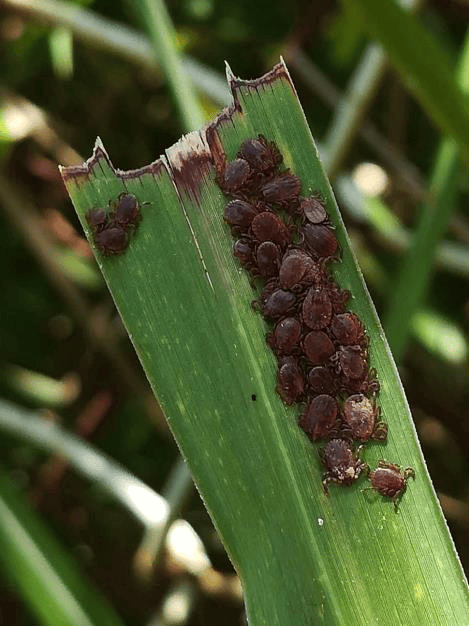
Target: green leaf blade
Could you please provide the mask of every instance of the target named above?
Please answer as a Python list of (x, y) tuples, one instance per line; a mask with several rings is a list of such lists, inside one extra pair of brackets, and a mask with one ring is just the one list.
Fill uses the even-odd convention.
[(341, 0), (347, 8), (361, 15), (363, 25), (370, 35), (383, 45), (392, 65), (399, 73), (404, 83), (444, 133), (453, 138), (460, 148), (462, 158), (467, 162), (469, 158), (469, 102), (467, 96), (457, 83), (455, 77), (455, 70), (448, 57), (438, 44), (419, 22), (417, 18), (407, 12), (393, 0), (383, 0), (377, 3), (372, 0)]
[[(97, 256), (150, 380), (165, 411), (177, 441), (242, 580), (251, 625), (370, 624), (464, 623), (468, 605), (467, 587), (420, 452), (404, 394), (380, 326), (352, 254), (348, 239), (286, 68), (281, 64), (265, 77), (248, 82), (231, 79), (236, 103), (209, 127), (187, 137), (169, 151), (162, 162), (124, 176), (114, 173), (103, 153), (79, 173), (65, 172), (65, 180), (88, 236), (92, 236), (82, 216), (94, 203), (103, 206), (125, 189), (150, 205), (142, 206), (143, 218), (125, 254), (117, 258)], [(372, 467), (379, 458), (415, 468), (417, 479), (411, 481), (396, 516), (391, 502), (372, 492), (360, 493), (367, 484), (363, 479), (348, 489), (332, 485), (328, 497), (323, 492), (318, 447), (309, 443), (297, 425), (298, 409), (284, 406), (275, 392), (276, 361), (264, 340), (268, 327), (250, 305), (256, 294), (232, 256), (232, 236), (223, 221), (224, 198), (214, 180), (225, 159), (233, 158), (241, 142), (260, 133), (275, 141), (292, 171), (302, 179), (304, 194), (320, 191), (328, 207), (342, 250), (342, 263), (333, 264), (333, 273), (340, 286), (353, 292), (350, 308), (359, 314), (370, 337), (370, 364), (377, 369), (382, 389), (378, 400), (391, 432), (386, 446), (371, 444), (364, 455)], [(92, 188), (102, 193), (91, 201), (85, 196)], [(73, 186), (77, 175), (84, 185), (80, 194)], [(101, 183), (103, 171), (110, 172), (105, 184)]]

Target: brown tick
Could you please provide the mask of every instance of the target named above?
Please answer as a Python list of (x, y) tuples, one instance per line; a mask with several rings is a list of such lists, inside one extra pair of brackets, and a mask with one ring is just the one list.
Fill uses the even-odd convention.
[(258, 135), (258, 139), (249, 139), (242, 143), (236, 157), (246, 160), (254, 171), (264, 174), (272, 174), (282, 162), (283, 159), (277, 148), (273, 142), (268, 142), (262, 135)]
[(359, 456), (361, 447), (354, 453), (350, 443), (346, 439), (334, 438), (329, 441), (322, 452), (322, 461), (326, 468), (326, 472), (323, 478), (323, 485), (325, 493), (328, 494), (328, 486), (329, 482), (334, 482), (338, 484), (349, 485), (353, 483), (358, 478), (362, 471), (368, 468), (367, 464), (362, 461)]
[(303, 373), (299, 366), (298, 360), (294, 357), (289, 356), (280, 360), (280, 366), (278, 372), (278, 383), (277, 390), (287, 405), (290, 405), (301, 400), (304, 393), (305, 382)]
[(307, 224), (300, 231), (303, 237), (306, 248), (315, 256), (319, 258), (326, 259), (333, 257), (337, 251), (338, 247), (338, 243), (335, 234), (329, 226), (320, 224)]
[(355, 394), (347, 398), (343, 406), (342, 412), (342, 416), (345, 427), (350, 430), (352, 437), (362, 442), (370, 440), (384, 441), (387, 437), (388, 428), (386, 424), (379, 420), (379, 409), (364, 394)]
[(315, 441), (329, 436), (331, 432), (336, 430), (337, 423), (338, 407), (336, 400), (328, 394), (321, 394), (311, 399), (305, 411), (299, 421), (299, 425), (312, 441)]
[(291, 354), (298, 349), (298, 347), (301, 335), (301, 323), (295, 318), (291, 317), (287, 317), (276, 324), (273, 332), (267, 338), (268, 343), (279, 356)]
[(364, 491), (372, 489), (384, 496), (389, 498), (393, 501), (395, 512), (398, 513), (398, 504), (406, 488), (408, 477), (415, 479), (415, 473), (414, 469), (409, 467), (401, 471), (400, 466), (380, 459), (375, 470), (369, 473), (369, 478), (372, 486), (363, 490)]

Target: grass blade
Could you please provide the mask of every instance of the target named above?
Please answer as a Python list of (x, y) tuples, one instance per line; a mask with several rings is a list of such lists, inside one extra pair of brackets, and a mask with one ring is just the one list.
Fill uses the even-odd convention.
[(0, 474), (0, 534), (1, 568), (14, 584), (32, 610), (39, 618), (41, 624), (53, 626), (85, 626), (112, 625), (119, 626), (122, 622), (114, 611), (109, 607), (80, 573), (74, 562), (56, 540), (34, 511), (27, 508), (12, 486), (7, 476)]
[(156, 57), (160, 63), (164, 74), (169, 84), (170, 89), (181, 118), (184, 130), (191, 130), (198, 127), (204, 123), (204, 117), (193, 87), (183, 67), (180, 56), (175, 46), (176, 34), (167, 9), (163, 0), (139, 0), (144, 24), (148, 29), (155, 52)]
[[(99, 142), (92, 157), (83, 167), (62, 169), (63, 177), (86, 232), (93, 239), (84, 214), (94, 206), (104, 207), (123, 190), (136, 194), (142, 205), (143, 218), (125, 254), (106, 258), (96, 249), (97, 258), (149, 378), (197, 484), (243, 582), (250, 625), (372, 624), (399, 625), (465, 623), (468, 607), (468, 589), (423, 461), (400, 382), (375, 312), (365, 288), (293, 86), (284, 64), (277, 65), (266, 77), (247, 82), (229, 77), (236, 103), (207, 128), (191, 134), (167, 151), (166, 157), (141, 170), (124, 173), (115, 170)], [(290, 168), (302, 179), (304, 193), (319, 190), (329, 208), (343, 252), (343, 262), (334, 266), (335, 279), (353, 294), (351, 307), (364, 322), (370, 336), (371, 366), (377, 368), (382, 387), (379, 401), (391, 432), (386, 446), (369, 446), (365, 458), (372, 466), (379, 458), (414, 467), (417, 477), (405, 495), (398, 516), (390, 503), (379, 496), (360, 493), (360, 484), (348, 489), (332, 488), (329, 498), (323, 494), (317, 449), (307, 441), (296, 424), (298, 410), (284, 406), (274, 391), (276, 363), (265, 343), (266, 324), (252, 309), (253, 289), (233, 259), (231, 236), (222, 218), (225, 200), (215, 182), (216, 167), (225, 156), (232, 160), (242, 140), (260, 133), (276, 142)]]
[(383, 0), (377, 3), (372, 0), (343, 0), (344, 4), (361, 14), (364, 27), (372, 37), (379, 41), (384, 47), (391, 63), (399, 73), (405, 85), (444, 133), (453, 138), (459, 145), (463, 159), (468, 163), (469, 155), (469, 100), (455, 81), (455, 70), (447, 56), (432, 37), (424, 28), (417, 19), (404, 10), (393, 0)]
[[(389, 308), (383, 324), (396, 361), (401, 361), (412, 326), (412, 320), (422, 302), (429, 283), (436, 253), (437, 244), (445, 231), (456, 201), (461, 173), (461, 162), (457, 141), (447, 138), (442, 141), (438, 151), (430, 183), (427, 202), (421, 209), (421, 217), (414, 236), (409, 254), (405, 257), (389, 302)], [(467, 36), (458, 74), (460, 87), (467, 93), (469, 89), (469, 36)]]

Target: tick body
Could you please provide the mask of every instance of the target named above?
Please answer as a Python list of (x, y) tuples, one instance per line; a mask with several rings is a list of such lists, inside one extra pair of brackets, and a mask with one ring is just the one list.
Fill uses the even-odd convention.
[(280, 361), (280, 365), (278, 373), (278, 385), (277, 390), (287, 405), (290, 405), (301, 400), (304, 394), (305, 382), (304, 375), (298, 364), (298, 360), (294, 357), (286, 357)]
[(321, 394), (312, 399), (309, 403), (305, 411), (298, 422), (300, 426), (312, 441), (316, 441), (320, 439), (327, 438), (336, 428), (337, 424), (338, 406), (336, 400), (328, 394)]
[(258, 139), (248, 139), (242, 144), (236, 156), (248, 162), (252, 169), (256, 172), (264, 174), (273, 174), (281, 163), (283, 159), (277, 148), (273, 142), (268, 142), (262, 135), (258, 135)]
[(328, 216), (325, 208), (317, 198), (311, 196), (303, 199), (300, 204), (300, 214), (309, 222), (313, 224), (321, 224), (328, 221)]
[(268, 337), (267, 341), (272, 348), (279, 356), (291, 354), (298, 349), (301, 333), (301, 324), (295, 317), (287, 317), (276, 324), (273, 332)]
[(135, 226), (140, 218), (140, 209), (138, 201), (134, 195), (123, 192), (119, 196), (115, 206), (115, 210), (113, 216), (113, 221), (118, 225), (124, 228)]
[(280, 289), (275, 289), (274, 291), (261, 300), (261, 307), (264, 317), (275, 320), (285, 317), (293, 310), (296, 304), (296, 297), (293, 293)]
[(86, 218), (90, 226), (96, 231), (102, 230), (105, 226), (107, 222), (107, 217), (106, 213), (103, 209), (99, 208), (94, 208), (87, 212)]
[(363, 442), (373, 439), (380, 441), (384, 441), (387, 436), (387, 424), (378, 420), (379, 411), (375, 405), (364, 394), (355, 394), (346, 398), (342, 411), (342, 416), (345, 427), (350, 429), (353, 438)]
[(362, 461), (359, 456), (360, 449), (355, 453), (352, 448), (350, 443), (344, 439), (336, 438), (330, 440), (323, 451), (322, 456), (322, 461), (326, 468), (326, 472), (323, 478), (323, 485), (325, 493), (328, 494), (328, 484), (332, 482), (345, 485), (351, 485), (360, 475), (363, 470), (368, 468), (367, 464)]
[(338, 390), (336, 381), (330, 368), (325, 366), (316, 366), (309, 370), (307, 374), (307, 383), (310, 390), (315, 394), (322, 394), (335, 395)]
[(298, 291), (303, 289), (303, 288), (321, 280), (325, 275), (325, 273), (318, 263), (315, 262), (309, 254), (302, 250), (295, 248), (290, 248), (285, 254), (282, 260), (279, 272), (279, 283), (282, 288)]
[(254, 218), (258, 213), (255, 206), (248, 202), (241, 200), (234, 200), (229, 202), (225, 208), (224, 215), (225, 220), (230, 226), (243, 232), (247, 232)]
[(287, 210), (297, 206), (299, 195), (301, 191), (301, 181), (297, 176), (289, 174), (282, 174), (263, 185), (261, 189), (261, 194), (266, 202), (277, 204), (283, 207)]
[(302, 317), (305, 325), (314, 330), (318, 330), (325, 329), (329, 324), (332, 314), (332, 305), (326, 288), (318, 289), (313, 287), (309, 289), (306, 297), (303, 302), (302, 313)]
[(340, 314), (334, 316), (331, 322), (331, 328), (334, 335), (340, 345), (352, 345), (361, 343), (364, 337), (364, 331), (362, 323), (354, 313), (348, 312)]
[(129, 236), (125, 229), (119, 226), (109, 226), (98, 232), (94, 235), (94, 240), (101, 253), (106, 256), (116, 255), (120, 255), (127, 249), (129, 242)]
[(273, 242), (269, 241), (263, 241), (258, 247), (256, 253), (256, 257), (258, 272), (260, 275), (267, 278), (271, 278), (277, 275), (281, 256), (281, 250), (279, 246)]
[(384, 496), (392, 499), (396, 513), (398, 510), (398, 504), (406, 488), (409, 476), (415, 479), (415, 471), (409, 467), (401, 471), (400, 466), (383, 460), (379, 460), (376, 469), (368, 475), (372, 486), (367, 489), (372, 489)]
[(326, 362), (334, 353), (334, 345), (326, 333), (322, 331), (312, 331), (306, 335), (303, 341), (303, 345), (304, 355), (311, 364), (318, 365)]
[(291, 242), (292, 236), (290, 230), (278, 216), (269, 211), (263, 211), (254, 217), (251, 224), (251, 230), (253, 238), (259, 242), (270, 241), (275, 243), (280, 246), (285, 246)]
[(360, 380), (364, 378), (367, 368), (367, 356), (365, 351), (358, 345), (341, 347), (340, 345), (336, 358), (338, 366), (338, 370), (341, 371), (345, 379)]
[(327, 259), (334, 256), (338, 249), (338, 243), (335, 234), (329, 226), (321, 224), (313, 224), (307, 223), (301, 230), (306, 248), (316, 257), (323, 259)]
[(221, 184), (222, 190), (226, 193), (233, 196), (241, 195), (242, 196), (247, 195), (243, 192), (250, 186), (251, 170), (249, 163), (243, 159), (235, 159), (234, 161), (230, 162), (226, 165)]

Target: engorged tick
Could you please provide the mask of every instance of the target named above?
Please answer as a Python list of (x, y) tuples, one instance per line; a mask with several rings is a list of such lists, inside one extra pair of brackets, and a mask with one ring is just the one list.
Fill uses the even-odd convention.
[(271, 241), (281, 246), (285, 246), (292, 240), (292, 235), (289, 229), (281, 219), (275, 214), (269, 211), (265, 211), (256, 215), (252, 221), (251, 226), (252, 235), (258, 242)]
[(328, 289), (329, 297), (331, 301), (333, 307), (333, 311), (335, 314), (339, 314), (343, 313), (348, 302), (351, 296), (350, 291), (346, 290), (342, 290), (334, 283), (330, 282), (328, 285)]
[(323, 485), (325, 493), (328, 494), (328, 486), (329, 482), (334, 482), (338, 484), (349, 485), (353, 483), (359, 476), (363, 470), (368, 468), (367, 464), (362, 461), (359, 456), (361, 447), (354, 453), (349, 442), (344, 439), (335, 438), (329, 441), (322, 453), (322, 461), (326, 468), (326, 472), (323, 477)]
[(310, 329), (317, 330), (325, 329), (329, 324), (332, 314), (332, 305), (327, 290), (325, 289), (311, 287), (308, 292), (306, 297), (303, 302), (302, 311), (302, 317), (304, 322)]
[(370, 440), (384, 441), (387, 437), (388, 428), (386, 424), (379, 420), (379, 409), (364, 395), (360, 393), (348, 397), (343, 405), (342, 416), (345, 427), (350, 430), (352, 437), (362, 442)]
[(315, 365), (325, 363), (334, 353), (335, 349), (333, 343), (324, 331), (312, 331), (304, 337), (303, 346), (304, 355), (310, 363)]
[(382, 460), (379, 460), (375, 470), (369, 473), (369, 478), (372, 486), (363, 490), (364, 491), (372, 489), (384, 496), (389, 498), (393, 501), (395, 512), (398, 513), (398, 504), (406, 488), (408, 477), (415, 479), (415, 472), (413, 468), (407, 467), (402, 472), (399, 465)]
[(282, 156), (273, 142), (269, 142), (260, 134), (257, 139), (249, 139), (242, 143), (236, 157), (246, 160), (254, 171), (264, 174), (272, 174), (282, 162)]
[(111, 225), (95, 233), (94, 238), (94, 242), (102, 254), (106, 256), (116, 255), (116, 256), (121, 254), (127, 249), (129, 242), (129, 236), (126, 230), (120, 226), (113, 226)]
[(279, 272), (279, 283), (282, 288), (297, 291), (301, 290), (305, 287), (321, 281), (325, 278), (325, 273), (322, 267), (312, 259), (312, 257), (303, 250), (296, 248), (292, 248), (287, 250), (282, 260)]
[(338, 388), (336, 377), (327, 366), (316, 366), (309, 370), (307, 374), (307, 383), (310, 390), (315, 394), (321, 394), (336, 395)]
[(288, 211), (293, 212), (297, 205), (299, 195), (301, 191), (301, 181), (297, 176), (289, 174), (281, 174), (268, 182), (261, 187), (261, 194), (266, 202), (277, 204), (284, 208)]
[(280, 247), (276, 244), (270, 241), (263, 241), (257, 248), (256, 257), (258, 272), (260, 275), (265, 277), (270, 278), (277, 275), (278, 269), (280, 263), (281, 253)]
[(315, 256), (322, 259), (328, 259), (334, 256), (338, 248), (338, 243), (335, 234), (329, 226), (321, 224), (315, 224), (307, 223), (300, 231), (303, 237), (306, 248)]
[(313, 442), (326, 437), (336, 430), (336, 423), (338, 412), (338, 408), (337, 401), (329, 395), (325, 394), (321, 394), (311, 399), (305, 411), (302, 415), (299, 421), (299, 425)]
[(342, 373), (345, 379), (360, 380), (366, 375), (367, 361), (367, 352), (357, 345), (352, 346), (340, 346), (336, 355), (334, 355), (334, 361), (337, 365), (338, 372)]
[(296, 304), (296, 297), (293, 293), (280, 289), (276, 289), (269, 294), (261, 297), (260, 307), (264, 316), (268, 319), (274, 319), (272, 320), (280, 319), (287, 316), (294, 308)]
[(363, 326), (359, 318), (353, 312), (347, 312), (333, 316), (331, 323), (331, 328), (333, 333), (340, 345), (355, 345), (360, 344), (364, 336)]
[(279, 356), (289, 355), (296, 351), (298, 347), (301, 335), (301, 323), (295, 318), (291, 317), (287, 317), (278, 322), (275, 327), (273, 332), (267, 338), (268, 343)]
[(218, 182), (224, 193), (235, 196), (238, 195), (245, 198), (247, 187), (249, 186), (251, 173), (251, 169), (248, 162), (243, 159), (236, 159), (227, 164), (223, 173), (222, 180)]
[(140, 209), (138, 201), (135, 195), (124, 192), (119, 195), (119, 196), (115, 205), (115, 210), (112, 217), (114, 222), (118, 225), (124, 228), (136, 225), (140, 218)]
[(313, 224), (320, 224), (325, 222), (329, 219), (325, 208), (317, 198), (311, 196), (305, 198), (301, 201), (299, 211), (302, 216), (308, 221)]
[(258, 213), (256, 207), (251, 203), (238, 199), (230, 202), (225, 206), (224, 216), (226, 223), (242, 232), (247, 232), (254, 218)]
[(290, 405), (301, 400), (304, 393), (305, 382), (303, 373), (299, 366), (298, 360), (294, 357), (289, 356), (280, 360), (280, 366), (278, 372), (278, 383), (277, 390), (287, 405)]
[(86, 213), (86, 217), (87, 221), (92, 228), (96, 232), (103, 229), (107, 222), (107, 217), (106, 213), (103, 209), (99, 208), (94, 208)]

